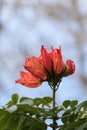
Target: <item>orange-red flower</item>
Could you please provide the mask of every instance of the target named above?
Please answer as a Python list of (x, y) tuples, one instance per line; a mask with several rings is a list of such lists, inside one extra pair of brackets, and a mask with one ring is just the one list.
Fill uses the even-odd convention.
[(37, 87), (41, 85), (41, 83), (40, 79), (39, 79), (33, 75), (33, 74), (29, 72), (25, 72), (21, 71), (20, 73), (20, 77), (22, 77), (14, 82), (19, 83), (28, 87), (32, 88)]
[(24, 65), (25, 69), (26, 69), (31, 72), (31, 73), (37, 77), (42, 80), (46, 80), (47, 76), (46, 77), (46, 73), (43, 67), (39, 62), (38, 58), (33, 56), (34, 57), (28, 58), (27, 57)]
[(73, 61), (71, 60), (67, 60), (65, 64), (62, 58), (61, 49), (61, 47), (56, 49), (52, 48), (51, 52), (48, 52), (44, 46), (42, 46), (41, 51), (41, 53), (39, 57), (31, 56), (33, 57), (27, 57), (24, 64), (24, 68), (29, 72), (25, 72), (21, 71), (20, 74), (20, 76), (21, 78), (17, 80), (16, 79), (16, 83), (19, 83), (23, 85), (27, 86), (31, 88), (40, 86), (42, 82), (46, 81), (52, 84), (57, 85), (58, 82), (60, 82), (61, 78), (72, 74), (75, 72), (75, 65)]

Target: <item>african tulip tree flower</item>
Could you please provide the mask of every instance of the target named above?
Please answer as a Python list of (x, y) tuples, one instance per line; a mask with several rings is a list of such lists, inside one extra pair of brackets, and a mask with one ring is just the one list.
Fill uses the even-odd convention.
[(31, 73), (29, 72), (25, 72), (21, 71), (20, 73), (21, 79), (16, 80), (16, 83), (21, 83), (23, 85), (27, 86), (31, 88), (37, 87), (41, 85), (41, 81)]
[(44, 46), (42, 46), (41, 51), (41, 53), (39, 57), (31, 56), (33, 57), (27, 57), (24, 64), (24, 68), (28, 71), (27, 72), (23, 72), (23, 71), (20, 72), (20, 76), (21, 78), (17, 80), (16, 79), (16, 83), (19, 83), (28, 87), (32, 88), (40, 86), (42, 82), (47, 81), (48, 83), (56, 86), (61, 80), (63, 77), (68, 76), (74, 73), (75, 71), (75, 65), (73, 61), (71, 60), (67, 60), (66, 63), (63, 61), (61, 50), (61, 47), (56, 49), (52, 48), (51, 52), (48, 52)]

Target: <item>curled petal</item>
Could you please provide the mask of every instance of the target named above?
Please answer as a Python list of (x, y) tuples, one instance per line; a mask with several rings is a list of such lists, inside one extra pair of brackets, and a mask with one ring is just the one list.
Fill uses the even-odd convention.
[(41, 62), (45, 68), (49, 71), (52, 71), (52, 62), (50, 57), (49, 56), (47, 50), (43, 47), (45, 46), (42, 46), (41, 51), (41, 55), (40, 59), (41, 57)]
[(33, 56), (34, 57), (28, 58), (27, 57), (24, 65), (25, 69), (26, 69), (32, 73), (34, 75), (42, 80), (46, 80), (47, 76), (45, 71), (43, 67), (39, 62), (38, 58)]
[(63, 68), (63, 62), (61, 52), (61, 48), (57, 49), (52, 49), (52, 52), (48, 55), (50, 55), (50, 59), (51, 57), (53, 62), (53, 67), (56, 74), (60, 74)]
[(40, 86), (41, 85), (41, 81), (31, 73), (29, 72), (25, 72), (21, 71), (20, 73), (20, 77), (22, 77), (14, 82), (19, 83), (30, 88), (34, 88)]

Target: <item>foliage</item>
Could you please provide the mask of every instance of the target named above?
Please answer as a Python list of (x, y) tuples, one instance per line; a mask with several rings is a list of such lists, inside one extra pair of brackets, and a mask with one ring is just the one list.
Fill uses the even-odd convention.
[[(48, 124), (48, 121), (46, 120), (52, 120), (54, 117), (56, 121), (54, 125), (56, 125), (56, 130), (87, 130), (87, 101), (85, 101), (79, 104), (77, 100), (72, 100), (74, 101), (67, 100), (63, 102), (61, 106), (55, 106), (55, 107), (54, 111), (52, 105), (53, 99), (50, 97), (37, 98), (31, 99), (33, 98), (23, 97), (19, 98), (18, 94), (13, 94), (10, 101), (9, 101), (4, 107), (0, 108), (0, 130), (47, 130), (48, 126), (49, 127), (53, 128), (53, 124)], [(58, 122), (62, 121), (61, 122), (61, 123)]]

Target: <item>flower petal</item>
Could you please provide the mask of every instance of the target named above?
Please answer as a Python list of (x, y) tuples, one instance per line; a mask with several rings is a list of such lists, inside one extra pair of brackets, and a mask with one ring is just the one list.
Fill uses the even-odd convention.
[(45, 46), (42, 46), (41, 51), (41, 55), (40, 59), (41, 57), (41, 62), (45, 68), (49, 71), (52, 71), (52, 62), (50, 57), (49, 56), (47, 50), (43, 47)]
[(51, 57), (53, 62), (53, 67), (56, 74), (60, 74), (63, 68), (63, 62), (61, 52), (61, 48), (57, 49), (52, 49), (52, 52), (48, 55), (50, 55), (50, 59)]
[(43, 67), (39, 62), (38, 58), (33, 56), (34, 57), (28, 58), (27, 57), (24, 65), (25, 69), (26, 69), (32, 73), (34, 75), (42, 80), (46, 80), (47, 76), (45, 71)]
[(20, 77), (22, 77), (14, 82), (19, 83), (28, 87), (33, 88), (37, 87), (41, 85), (41, 81), (31, 73), (29, 72), (25, 72), (21, 71), (20, 73)]

